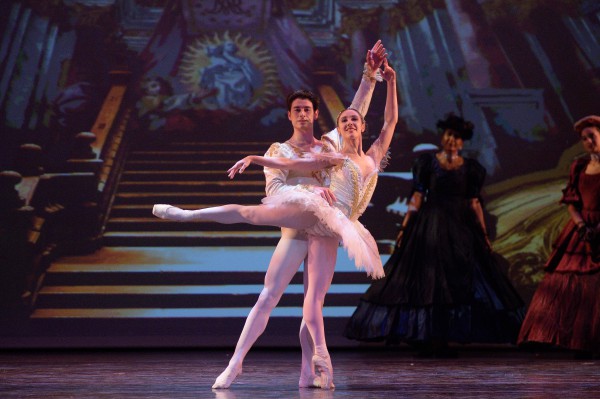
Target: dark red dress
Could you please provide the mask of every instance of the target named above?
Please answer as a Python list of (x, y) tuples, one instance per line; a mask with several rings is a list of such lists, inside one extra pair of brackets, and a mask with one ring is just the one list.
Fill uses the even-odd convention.
[[(545, 266), (546, 274), (535, 293), (520, 332), (518, 342), (522, 344), (530, 342), (544, 343), (581, 351), (600, 353), (600, 246), (599, 237), (589, 243), (579, 237), (575, 223), (571, 219), (566, 225), (553, 245), (553, 251)], [(584, 173), (590, 158), (577, 159), (571, 166), (569, 182), (563, 192), (562, 203), (574, 205), (580, 212), (587, 226), (597, 226), (600, 221), (600, 174), (590, 175)]]

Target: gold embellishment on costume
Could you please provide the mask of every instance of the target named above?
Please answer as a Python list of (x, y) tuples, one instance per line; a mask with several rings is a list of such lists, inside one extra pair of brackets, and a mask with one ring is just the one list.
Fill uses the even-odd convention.
[[(298, 147), (292, 143), (288, 140), (283, 144), (287, 144), (289, 148), (293, 151), (298, 158), (304, 158), (304, 157), (307, 152)], [(324, 171), (312, 171), (311, 174), (312, 177), (319, 182), (320, 186), (324, 184), (325, 177), (323, 175)]]
[(281, 144), (277, 142), (275, 143), (273, 143), (269, 148), (267, 152), (267, 156), (271, 157), (275, 156), (273, 154), (277, 153), (281, 150), (280, 149)]
[(321, 140), (322, 146), (322, 153), (330, 153), (334, 152), (332, 146), (332, 144), (329, 140), (329, 138), (326, 138)]
[(366, 189), (363, 192), (363, 194), (359, 205), (357, 209), (357, 213), (360, 210), (365, 208), (367, 204), (365, 204), (367, 198), (371, 196), (367, 194), (373, 193), (372, 192), (376, 184), (378, 176), (377, 174), (374, 174), (370, 179)]
[(362, 197), (359, 185), (359, 181), (358, 177), (359, 173), (358, 166), (356, 165), (348, 159), (345, 161), (349, 163), (353, 186), (353, 195), (351, 211), (349, 216), (348, 216), (350, 220), (353, 220), (359, 213), (361, 209), (366, 206), (366, 200), (371, 196), (367, 195), (372, 192), (376, 184), (378, 175), (374, 174), (370, 179), (367, 185), (365, 190), (362, 191)]
[(335, 180), (333, 179), (331, 179), (330, 185), (329, 187), (331, 191), (335, 191), (337, 189), (337, 185)]
[(312, 177), (319, 182), (320, 185), (323, 185), (324, 183), (325, 178), (323, 176), (324, 171), (315, 171), (311, 172)]
[(350, 169), (353, 187), (353, 191), (351, 211), (349, 217), (352, 220), (358, 208), (359, 196), (360, 194), (358, 180), (358, 173), (357, 166), (348, 159), (344, 162), (350, 164)]
[(304, 151), (295, 145), (290, 142), (291, 141), (287, 141), (283, 144), (287, 144), (290, 148), (296, 155), (299, 158), (303, 158), (303, 156), (305, 153), (305, 151)]

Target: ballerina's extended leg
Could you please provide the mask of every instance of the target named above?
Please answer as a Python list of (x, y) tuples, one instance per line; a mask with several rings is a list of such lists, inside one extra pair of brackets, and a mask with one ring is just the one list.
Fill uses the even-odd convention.
[(325, 296), (331, 284), (337, 255), (338, 239), (329, 237), (314, 237), (309, 237), (308, 258), (309, 262), (305, 271), (308, 275), (308, 286), (303, 307), (303, 316), (314, 343), (315, 352), (312, 358), (315, 369), (320, 372), (320, 388), (325, 389), (333, 389), (333, 370), (326, 343), (322, 309)]
[(276, 206), (263, 204), (250, 206), (231, 204), (194, 210), (186, 210), (167, 204), (155, 204), (152, 213), (156, 216), (162, 219), (184, 222), (199, 221), (212, 221), (223, 224), (246, 223), (254, 225), (260, 225), (290, 228), (300, 230), (313, 226), (317, 222), (317, 218), (312, 212), (303, 210), (298, 205), (292, 204), (280, 204)]
[[(319, 376), (315, 374), (313, 361), (312, 360), (314, 353), (314, 343), (304, 320), (302, 320), (299, 334), (299, 338), (302, 351), (302, 357), (301, 374), (299, 380), (299, 388), (319, 388), (321, 385)], [(306, 273), (304, 273), (305, 278), (306, 280)]]

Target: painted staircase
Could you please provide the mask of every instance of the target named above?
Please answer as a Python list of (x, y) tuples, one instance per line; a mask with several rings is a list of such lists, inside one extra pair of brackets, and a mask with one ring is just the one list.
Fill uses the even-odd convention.
[[(227, 203), (257, 204), (264, 195), (264, 176), (260, 167), (251, 168), (231, 182), (224, 172), (237, 160), (248, 154), (263, 154), (269, 143), (210, 143), (190, 141), (178, 141), (155, 147), (134, 148), (130, 153), (122, 174), (105, 232), (105, 247), (91, 255), (65, 257), (52, 264), (48, 270), (29, 323), (30, 339), (36, 339), (40, 346), (113, 346), (133, 347), (182, 346), (205, 347), (223, 346), (233, 348), (248, 313), (258, 297), (270, 257), (279, 237), (279, 229), (241, 224), (227, 225), (206, 222), (180, 223), (161, 220), (150, 214), (153, 203), (168, 203), (185, 208), (196, 208)], [(341, 248), (333, 282), (324, 310), (329, 344), (339, 346), (356, 345), (342, 337), (343, 326), (370, 282), (365, 274), (356, 270)], [(271, 318), (265, 334), (257, 342), (257, 346), (298, 346), (297, 333), (301, 318), (303, 294), (302, 275), (300, 271), (295, 276)]]
[(279, 230), (275, 228), (242, 224), (226, 225), (209, 222), (183, 223), (161, 220), (150, 214), (154, 203), (167, 203), (187, 209), (194, 209), (230, 203), (247, 204), (258, 204), (265, 194), (263, 169), (253, 165), (244, 173), (231, 180), (226, 176), (226, 170), (238, 160), (249, 154), (263, 154), (268, 148), (270, 143), (262, 142), (211, 142), (180, 141), (165, 144), (157, 148), (142, 148), (131, 151), (123, 171), (104, 235), (105, 245), (110, 246), (226, 246), (275, 245), (279, 236)]

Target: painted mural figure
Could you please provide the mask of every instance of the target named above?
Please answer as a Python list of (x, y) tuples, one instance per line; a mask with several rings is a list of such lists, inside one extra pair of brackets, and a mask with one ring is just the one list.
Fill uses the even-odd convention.
[[(199, 108), (203, 99), (214, 94), (217, 89), (202, 89), (193, 93), (173, 94), (173, 90), (168, 81), (160, 77), (148, 77), (141, 82), (142, 95), (136, 104), (137, 114), (138, 117), (146, 129), (153, 131), (172, 128), (169, 124), (169, 118), (173, 118), (176, 113)], [(183, 124), (180, 118), (177, 123)]]
[(205, 100), (214, 102), (213, 106), (220, 109), (241, 108), (248, 104), (252, 99), (256, 89), (262, 86), (262, 76), (258, 70), (247, 60), (237, 55), (238, 49), (234, 42), (227, 42), (220, 45), (207, 48), (207, 54), (211, 61), (211, 65), (203, 70), (200, 82), (200, 87), (206, 91), (215, 90), (216, 94), (211, 98)]
[[(321, 263), (321, 256), (334, 264), (337, 253), (338, 239), (330, 237), (310, 240), (305, 231), (282, 227), (282, 236), (277, 245), (266, 272), (264, 286), (256, 303), (249, 314), (228, 366), (215, 381), (213, 388), (228, 388), (241, 372), (244, 358), (254, 343), (264, 331), (271, 313), (302, 263), (305, 262), (304, 284), (305, 297), (311, 289), (311, 295), (323, 298), (328, 288), (327, 276), (333, 271), (333, 266), (327, 262), (331, 270), (328, 274), (312, 274), (313, 279), (317, 276), (318, 287), (311, 283), (310, 270), (318, 270), (313, 265)], [(290, 139), (282, 144), (276, 143), (272, 145), (266, 155), (273, 157), (285, 157), (293, 160), (327, 151), (327, 147), (340, 151), (343, 140), (337, 129), (326, 134), (318, 141), (314, 136), (314, 125), (319, 113), (319, 99), (310, 92), (300, 91), (288, 96), (288, 116), (293, 128), (293, 133)], [(313, 192), (332, 204), (335, 198), (328, 187), (329, 183), (322, 172), (298, 171), (264, 167), (267, 196), (277, 195), (309, 185)], [(363, 116), (367, 113), (379, 68), (387, 54), (379, 40), (368, 53), (362, 80), (351, 106)], [(302, 361), (299, 387), (331, 387), (333, 383), (316, 375), (313, 359), (317, 340), (307, 326), (307, 322), (303, 319), (300, 327), (299, 336), (302, 352)], [(321, 302), (309, 302), (305, 300), (305, 304), (310, 303), (314, 310), (313, 315), (317, 315), (315, 322), (322, 326)], [(321, 326), (319, 339), (324, 339), (324, 331)], [(332, 375), (331, 368), (328, 375)]]
[(406, 342), (419, 348), (423, 355), (446, 356), (455, 355), (446, 347), (449, 341), (465, 343), (472, 342), (488, 343), (515, 342), (523, 315), (523, 302), (494, 260), (484, 221), (480, 193), (486, 171), (476, 160), (462, 157), (459, 153), (464, 142), (473, 136), (473, 124), (450, 113), (445, 120), (440, 120), (437, 125), (442, 133), (442, 150), (436, 154), (427, 153), (418, 157), (413, 166), (413, 192), (394, 252), (384, 267), (386, 277), (373, 283), (364, 295), (346, 327), (345, 334), (348, 338), (366, 341)]
[(561, 198), (561, 203), (566, 204), (570, 219), (553, 244), (553, 250), (545, 265), (546, 273), (533, 297), (521, 329), (518, 342), (522, 344), (537, 343), (553, 345), (574, 350), (585, 356), (600, 354), (600, 296), (598, 292), (600, 285), (600, 116), (593, 115), (582, 118), (574, 124), (574, 130), (581, 138), (583, 147), (589, 156), (578, 158), (571, 165), (569, 180)]

